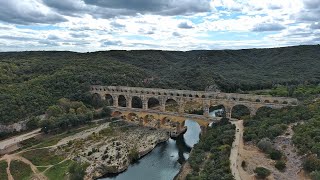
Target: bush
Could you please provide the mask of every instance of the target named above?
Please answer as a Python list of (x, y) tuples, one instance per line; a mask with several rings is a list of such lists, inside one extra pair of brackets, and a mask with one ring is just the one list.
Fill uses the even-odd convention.
[(139, 159), (139, 153), (136, 147), (136, 146), (130, 150), (128, 155), (131, 162), (135, 162), (136, 161)]
[(308, 157), (304, 160), (303, 165), (304, 169), (309, 172), (316, 171), (316, 170), (319, 171), (320, 169), (320, 160), (314, 155), (312, 155)]
[(311, 179), (314, 180), (319, 180), (320, 178), (320, 171), (314, 171), (310, 173)]
[(273, 160), (280, 160), (282, 156), (282, 152), (278, 150), (273, 149), (273, 151), (272, 149), (269, 153), (270, 158)]
[(267, 152), (271, 151), (272, 147), (272, 142), (271, 144), (270, 139), (266, 138), (261, 139), (258, 143), (257, 146), (257, 147), (264, 152)]
[(285, 169), (286, 167), (286, 163), (283, 161), (277, 161), (275, 165), (276, 168), (281, 171)]
[(267, 169), (263, 167), (256, 167), (254, 171), (256, 173), (257, 177), (261, 178), (265, 178), (271, 174), (270, 170)]
[(243, 160), (241, 164), (241, 167), (244, 168), (247, 166), (246, 161)]

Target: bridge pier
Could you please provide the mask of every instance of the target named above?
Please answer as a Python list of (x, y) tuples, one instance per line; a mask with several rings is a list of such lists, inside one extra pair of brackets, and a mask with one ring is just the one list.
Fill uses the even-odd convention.
[(127, 96), (126, 99), (127, 100), (126, 103), (126, 107), (131, 108), (132, 108), (132, 97), (131, 96)]
[(250, 109), (250, 117), (252, 117), (256, 115), (257, 109)]
[(231, 119), (232, 115), (232, 108), (229, 107), (225, 107), (225, 111), (226, 117), (227, 118)]
[(209, 107), (208, 106), (204, 106), (203, 111), (203, 115), (207, 117), (209, 117), (209, 112), (210, 114), (209, 110)]
[(112, 96), (113, 100), (113, 105), (114, 107), (118, 107), (118, 96)]
[(143, 108), (144, 110), (148, 110), (148, 102), (143, 101)]
[(179, 106), (178, 113), (181, 114), (185, 113), (184, 112), (184, 105), (182, 104), (180, 105)]
[(160, 105), (160, 111), (165, 112), (165, 104), (161, 104), (163, 105)]

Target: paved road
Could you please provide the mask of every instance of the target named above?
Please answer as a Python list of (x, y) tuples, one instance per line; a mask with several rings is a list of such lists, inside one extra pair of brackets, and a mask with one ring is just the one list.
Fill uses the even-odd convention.
[(33, 137), (39, 134), (40, 134), (41, 129), (39, 129), (41, 128), (37, 129), (31, 132), (20, 135), (7, 139), (6, 139), (2, 141), (0, 141), (0, 150), (6, 149), (5, 148), (20, 142)]
[[(235, 179), (237, 180), (241, 180), (241, 177), (238, 168), (240, 168), (241, 164), (239, 163), (242, 163), (237, 161), (239, 152), (239, 145), (241, 145), (243, 132), (243, 124), (242, 126), (243, 121), (241, 120), (238, 121), (232, 121), (231, 123), (236, 125), (236, 130), (235, 139), (232, 145), (232, 147), (230, 157), (230, 165), (231, 171), (234, 176)], [(239, 128), (239, 133), (238, 131)]]

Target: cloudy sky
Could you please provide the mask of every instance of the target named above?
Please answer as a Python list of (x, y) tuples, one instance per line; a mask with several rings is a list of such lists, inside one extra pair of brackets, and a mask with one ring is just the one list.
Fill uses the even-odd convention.
[(49, 50), (68, 50), (81, 52), (116, 49), (154, 49), (173, 50), (212, 49), (233, 49), (275, 47), (308, 44), (320, 44), (320, 0), (184, 0), (0, 0), (0, 51)]

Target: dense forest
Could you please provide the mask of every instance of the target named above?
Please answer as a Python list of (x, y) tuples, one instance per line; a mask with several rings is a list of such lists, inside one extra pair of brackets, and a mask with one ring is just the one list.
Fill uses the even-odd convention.
[(43, 114), (49, 106), (56, 104), (57, 100), (64, 97), (74, 101), (81, 101), (86, 105), (90, 104), (91, 98), (88, 92), (90, 84), (117, 85), (168, 88), (203, 90), (212, 85), (218, 86), (224, 92), (243, 92), (275, 87), (280, 84), (287, 86), (303, 84), (316, 85), (320, 83), (320, 45), (267, 49), (227, 50), (197, 51), (180, 52), (170, 51), (113, 51), (86, 53), (62, 52), (10, 52), (0, 53), (0, 124), (6, 124), (19, 121), (33, 115)]

